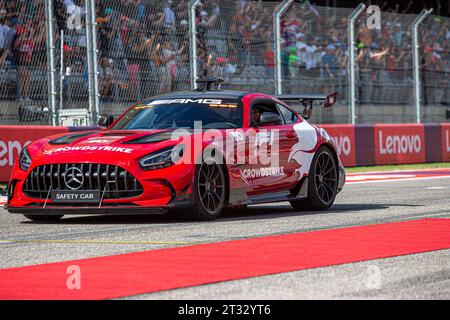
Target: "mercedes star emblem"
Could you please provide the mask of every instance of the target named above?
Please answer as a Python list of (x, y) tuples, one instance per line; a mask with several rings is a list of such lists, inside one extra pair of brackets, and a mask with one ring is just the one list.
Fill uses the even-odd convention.
[(82, 171), (78, 168), (74, 167), (70, 167), (72, 168), (69, 168), (65, 171), (64, 180), (66, 186), (72, 190), (76, 190), (82, 187), (84, 181), (84, 177)]

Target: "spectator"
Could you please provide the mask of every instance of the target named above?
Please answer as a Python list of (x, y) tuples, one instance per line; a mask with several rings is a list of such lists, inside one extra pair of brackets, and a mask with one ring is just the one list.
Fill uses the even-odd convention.
[(158, 44), (155, 49), (155, 58), (158, 62), (159, 67), (160, 71), (159, 75), (160, 77), (160, 87), (159, 91), (162, 93), (166, 93), (172, 91), (173, 87), (176, 70), (176, 61), (177, 57), (185, 48), (181, 48), (180, 50), (176, 51), (171, 47), (171, 43), (168, 41), (166, 41), (161, 44)]
[(7, 35), (11, 29), (10, 24), (10, 20), (6, 20), (6, 23), (3, 17), (0, 21), (0, 50), (4, 50), (7, 49)]
[(164, 17), (164, 23), (163, 25), (165, 29), (165, 34), (171, 35), (169, 34), (171, 34), (175, 31), (176, 21), (175, 15), (172, 9), (173, 1), (171, 0), (167, 0), (166, 4), (163, 11)]
[(23, 16), (23, 12), (19, 19), (24, 23), (16, 26), (17, 36), (15, 40), (13, 51), (14, 51), (14, 57), (18, 67), (19, 98), (26, 101), (30, 101), (30, 77), (34, 64), (37, 60), (34, 54), (37, 52), (34, 52), (36, 42), (40, 40), (35, 38), (40, 35), (36, 34), (36, 29), (32, 19), (30, 16)]
[[(18, 23), (20, 11), (22, 11), (22, 15), (23, 14), (23, 10), (19, 10), (18, 11), (16, 1), (12, 0), (8, 0), (6, 1), (5, 2), (4, 13), (3, 17), (6, 19), (11, 20), (12, 24), (14, 25)], [(22, 6), (23, 9), (26, 7)], [(24, 5), (23, 2), (22, 5)]]
[(308, 70), (315, 69), (317, 66), (316, 53), (318, 51), (318, 47), (316, 45), (316, 40), (312, 38), (308, 39), (307, 44), (305, 50), (305, 61), (306, 69)]
[(210, 75), (211, 77), (220, 78), (225, 78), (226, 74), (225, 64), (226, 62), (226, 58), (222, 57), (217, 57), (219, 58), (216, 58), (215, 62), (213, 62), (211, 68), (210, 66), (211, 71)]
[(66, 24), (68, 17), (67, 10), (64, 3), (63, 2), (59, 0), (60, 1), (54, 1), (53, 6), (53, 13), (55, 17), (56, 26), (57, 30), (65, 30), (66, 28)]
[(127, 36), (125, 38), (124, 48), (127, 55), (127, 69), (130, 89), (130, 93), (129, 93), (133, 100), (139, 99), (138, 90), (138, 84), (139, 86), (138, 79), (140, 71), (140, 64), (141, 56), (143, 52), (143, 45), (144, 43), (140, 41), (140, 35), (136, 30), (131, 32), (127, 32)]
[(331, 44), (327, 46), (326, 51), (322, 58), (322, 63), (324, 70), (324, 76), (333, 79), (338, 76), (337, 75), (338, 66), (337, 59), (335, 53), (337, 48), (333, 45)]
[(15, 33), (15, 31), (11, 26), (11, 22), (9, 19), (5, 21), (4, 20), (0, 20), (0, 68), (3, 68), (5, 66), (6, 60), (10, 52), (12, 39)]
[(264, 53), (265, 65), (268, 78), (269, 77), (272, 79), (274, 76), (275, 62), (275, 54), (273, 50), (272, 44), (269, 41), (266, 46), (266, 49)]
[(198, 60), (197, 58), (198, 64), (198, 69), (199, 71), (198, 75), (200, 79), (204, 79), (208, 77), (209, 73), (209, 69), (211, 65), (212, 61), (212, 55), (208, 55), (206, 51), (204, 49), (200, 48), (199, 47), (198, 54)]
[(112, 68), (111, 61), (107, 56), (103, 56), (102, 58), (101, 56), (99, 75), (101, 86), (101, 95), (104, 101), (111, 101), (112, 99), (111, 91), (112, 87), (113, 79), (113, 72)]

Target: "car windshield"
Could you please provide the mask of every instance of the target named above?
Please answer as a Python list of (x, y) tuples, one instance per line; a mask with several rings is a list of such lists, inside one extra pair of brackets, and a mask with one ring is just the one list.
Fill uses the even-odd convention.
[(112, 129), (123, 129), (127, 130), (142, 129), (174, 129), (183, 128), (192, 129), (200, 126), (205, 129), (219, 129), (238, 128), (242, 127), (242, 109), (241, 105), (237, 99), (225, 99), (215, 98), (213, 99), (184, 99), (162, 100), (154, 100), (141, 104), (135, 106), (125, 113), (123, 117), (119, 119)]

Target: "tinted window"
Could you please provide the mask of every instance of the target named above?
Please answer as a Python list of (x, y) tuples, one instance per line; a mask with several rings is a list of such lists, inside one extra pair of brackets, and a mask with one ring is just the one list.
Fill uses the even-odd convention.
[(298, 118), (296, 114), (291, 111), (287, 108), (279, 104), (277, 105), (284, 119), (286, 124), (289, 124), (297, 122)]
[(275, 104), (276, 103), (266, 102), (257, 102), (259, 103), (255, 103), (252, 107), (251, 120), (250, 122), (253, 126), (254, 124), (253, 113), (256, 109), (259, 114), (262, 114), (266, 112), (273, 113), (278, 115), (281, 116), (281, 115)]
[(125, 129), (129, 130), (138, 129), (173, 129), (182, 128), (193, 129), (196, 121), (204, 128), (217, 129), (238, 128), (242, 127), (242, 108), (237, 99), (225, 99), (216, 98), (212, 99), (184, 99), (162, 100), (153, 100), (136, 106), (131, 109), (116, 123), (112, 129)]

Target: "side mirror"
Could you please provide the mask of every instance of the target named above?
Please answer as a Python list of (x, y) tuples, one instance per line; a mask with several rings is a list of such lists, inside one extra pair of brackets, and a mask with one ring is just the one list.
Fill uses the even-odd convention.
[(265, 112), (260, 115), (260, 119), (258, 124), (261, 126), (280, 125), (284, 124), (283, 123), (283, 120), (280, 115), (270, 112)]
[(105, 115), (107, 116), (102, 116), (99, 118), (98, 125), (102, 127), (106, 127), (106, 128), (110, 126), (114, 121), (114, 117), (111, 115)]

